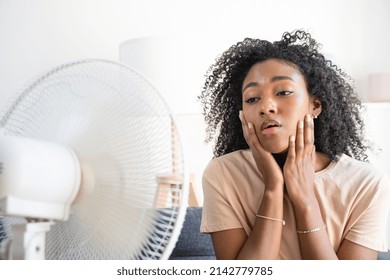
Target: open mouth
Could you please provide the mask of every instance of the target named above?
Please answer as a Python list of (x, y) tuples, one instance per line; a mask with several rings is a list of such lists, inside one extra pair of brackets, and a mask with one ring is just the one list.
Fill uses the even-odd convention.
[(281, 127), (280, 123), (275, 120), (267, 120), (262, 123), (261, 130), (267, 129), (275, 127)]
[(265, 135), (268, 135), (276, 133), (281, 126), (281, 124), (275, 120), (268, 120), (264, 121), (261, 127), (261, 133)]

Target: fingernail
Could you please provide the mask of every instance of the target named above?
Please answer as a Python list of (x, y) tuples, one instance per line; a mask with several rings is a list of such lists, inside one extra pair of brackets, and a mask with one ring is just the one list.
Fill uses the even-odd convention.
[(290, 142), (294, 142), (295, 140), (295, 136), (291, 136), (290, 138)]
[(304, 126), (304, 125), (303, 121), (299, 121), (298, 123), (298, 127), (301, 128), (305, 127)]
[(249, 129), (253, 129), (253, 124), (252, 123), (248, 123), (248, 127)]
[(305, 121), (310, 122), (311, 120), (311, 115), (309, 114), (308, 113), (305, 117)]
[(239, 113), (239, 118), (242, 122), (242, 110), (240, 110)]

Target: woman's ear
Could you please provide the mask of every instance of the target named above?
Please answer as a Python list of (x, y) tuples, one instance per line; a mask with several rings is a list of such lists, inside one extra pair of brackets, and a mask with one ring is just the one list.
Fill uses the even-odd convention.
[(315, 118), (316, 118), (321, 114), (322, 110), (322, 104), (319, 98), (313, 97), (311, 102), (312, 104), (311, 113), (314, 119)]

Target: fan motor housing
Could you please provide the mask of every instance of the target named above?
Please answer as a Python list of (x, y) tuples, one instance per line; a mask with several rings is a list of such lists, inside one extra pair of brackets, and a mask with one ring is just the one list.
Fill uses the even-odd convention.
[(41, 219), (65, 220), (68, 218), (70, 206), (77, 194), (80, 187), (80, 165), (76, 155), (70, 148), (44, 141), (14, 136), (6, 136), (2, 135), (0, 138), (0, 160), (1, 164), (0, 181), (0, 214), (10, 215)]

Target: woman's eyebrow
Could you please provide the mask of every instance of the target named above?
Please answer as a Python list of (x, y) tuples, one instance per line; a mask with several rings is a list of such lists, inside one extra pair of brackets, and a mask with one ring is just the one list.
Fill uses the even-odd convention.
[(245, 86), (242, 90), (243, 93), (247, 88), (253, 87), (256, 87), (260, 85), (260, 83), (256, 82), (251, 82), (246, 85)]
[(271, 78), (271, 82), (273, 82), (283, 80), (288, 80), (295, 81), (294, 79), (288, 76), (275, 76)]
[[(282, 80), (288, 80), (295, 81), (294, 79), (288, 76), (275, 76), (271, 78), (271, 82), (274, 82)], [(245, 86), (242, 91), (243, 92), (248, 88), (252, 87), (256, 87), (262, 85), (258, 82), (251, 82), (246, 85)]]

